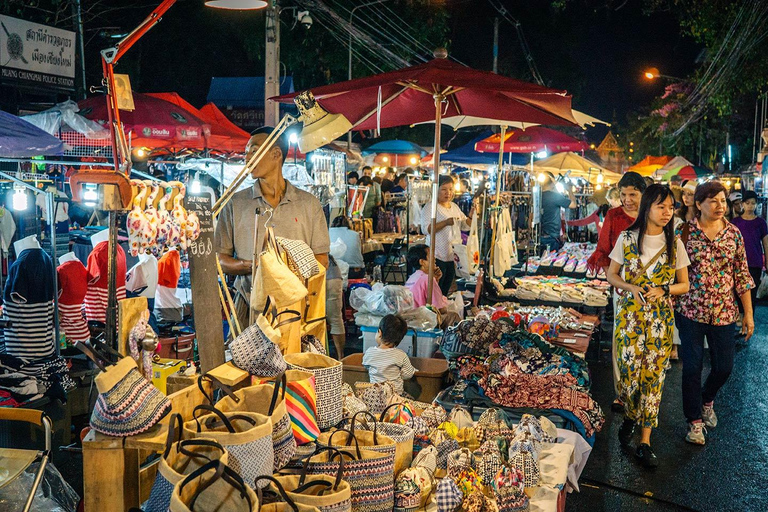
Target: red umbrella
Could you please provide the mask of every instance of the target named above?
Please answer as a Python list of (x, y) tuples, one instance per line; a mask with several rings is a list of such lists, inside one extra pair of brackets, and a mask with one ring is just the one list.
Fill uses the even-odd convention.
[[(555, 153), (572, 151), (576, 152), (588, 149), (588, 144), (558, 131), (543, 127), (536, 126), (523, 130), (516, 129), (506, 133), (504, 144), (504, 152), (521, 153), (534, 153), (546, 150), (550, 153)], [(498, 153), (501, 137), (499, 133), (478, 142), (475, 146), (476, 151), (494, 153)]]
[(212, 103), (208, 103), (199, 110), (201, 118), (210, 124), (211, 128), (211, 134), (209, 138), (209, 147), (223, 151), (230, 152), (243, 153), (250, 138), (250, 134), (233, 123), (226, 117), (216, 105)]
[[(120, 118), (125, 128), (126, 134), (130, 133), (132, 147), (205, 149), (207, 146), (206, 138), (210, 135), (210, 125), (181, 105), (188, 104), (176, 94), (171, 102), (149, 95), (133, 93), (135, 111), (120, 111)], [(109, 125), (106, 98), (102, 96), (95, 96), (79, 102), (80, 114), (105, 126)]]
[[(311, 89), (313, 96), (325, 110), (333, 114), (343, 114), (352, 124), (355, 131), (407, 125), (430, 121), (435, 121), (435, 155), (431, 217), (431, 238), (434, 247), (439, 171), (440, 126), (442, 118), (460, 115), (553, 125), (577, 125), (571, 111), (571, 98), (565, 91), (552, 89), (487, 72), (475, 70), (447, 60), (447, 53), (443, 50), (434, 53), (437, 58), (427, 63), (399, 70)], [(431, 260), (428, 282), (428, 296), (431, 302), (433, 282), (433, 265)], [(298, 93), (272, 98), (279, 102), (290, 103)], [(432, 251), (430, 259), (435, 258)]]

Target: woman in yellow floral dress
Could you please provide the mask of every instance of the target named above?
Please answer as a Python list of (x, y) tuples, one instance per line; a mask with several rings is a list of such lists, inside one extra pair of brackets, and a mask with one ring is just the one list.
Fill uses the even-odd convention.
[(673, 344), (674, 315), (670, 296), (685, 294), (688, 290), (687, 267), (690, 263), (683, 244), (675, 235), (672, 220), (674, 213), (674, 198), (670, 189), (662, 185), (651, 185), (644, 191), (636, 221), (620, 235), (610, 255), (611, 263), (607, 274), (608, 280), (620, 292), (614, 332), (619, 371), (619, 392), (625, 408), (625, 419), (619, 431), (620, 442), (626, 447), (630, 444), (637, 423), (641, 428), (641, 439), (635, 453), (645, 467), (653, 468), (659, 464), (650, 446), (651, 429), (657, 427), (659, 408), (666, 369)]

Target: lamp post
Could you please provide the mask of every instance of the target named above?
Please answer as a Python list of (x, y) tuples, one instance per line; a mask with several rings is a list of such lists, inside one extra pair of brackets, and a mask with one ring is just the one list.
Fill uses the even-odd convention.
[[(350, 12), (349, 23), (349, 31), (348, 54), (348, 79), (352, 81), (352, 29), (353, 17), (358, 9), (369, 6), (383, 3), (389, 0), (376, 0), (358, 5), (352, 8)], [(352, 135), (351, 131), (347, 133), (348, 150), (351, 150)]]
[(654, 80), (657, 78), (664, 78), (668, 80), (675, 81), (685, 81), (681, 78), (676, 77), (668, 75), (661, 74), (658, 68), (648, 68), (643, 74), (644, 77), (649, 80)]

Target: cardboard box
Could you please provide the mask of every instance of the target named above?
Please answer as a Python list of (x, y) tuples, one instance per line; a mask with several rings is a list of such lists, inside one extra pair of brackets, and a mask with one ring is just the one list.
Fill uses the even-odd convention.
[(157, 362), (153, 362), (152, 384), (165, 394), (167, 390), (167, 380), (169, 376), (185, 368), (187, 363), (184, 361), (172, 359), (161, 359)]
[[(404, 382), (404, 390), (413, 396), (419, 401), (430, 403), (447, 384), (448, 370), (448, 362), (444, 359), (409, 357), (410, 361), (417, 371), (413, 378)], [(354, 382), (369, 382), (368, 372), (362, 364), (363, 353), (354, 353), (342, 359), (343, 367), (343, 380), (354, 388)]]

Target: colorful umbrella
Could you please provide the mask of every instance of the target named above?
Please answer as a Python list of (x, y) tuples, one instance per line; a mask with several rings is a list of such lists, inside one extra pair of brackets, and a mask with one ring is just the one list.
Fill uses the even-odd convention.
[(689, 161), (685, 158), (681, 156), (676, 156), (662, 167), (657, 170), (654, 174), (660, 179), (668, 181), (671, 176), (676, 175), (679, 170), (684, 166), (693, 165), (693, 163)]
[[(550, 153), (556, 153), (568, 151), (582, 151), (588, 149), (588, 144), (558, 131), (539, 126), (534, 126), (525, 130), (511, 130), (506, 133), (503, 148), (504, 152), (523, 153), (536, 153), (544, 150)], [(501, 134), (496, 134), (477, 143), (475, 149), (481, 152), (498, 153), (500, 149)]]
[(633, 166), (629, 167), (628, 171), (636, 172), (644, 176), (651, 176), (659, 169), (671, 161), (673, 157), (665, 156), (651, 156), (649, 155)]
[[(709, 175), (713, 174), (713, 171), (710, 169), (702, 166), (692, 165), (688, 165), (679, 169), (676, 174), (683, 180), (690, 180), (695, 179)], [(669, 179), (666, 174), (664, 179)], [(675, 174), (670, 174), (669, 177), (670, 177)]]
[[(476, 151), (475, 146), (476, 143), (492, 135), (492, 132), (489, 130), (484, 132), (463, 146), (443, 153), (441, 153), (440, 160), (460, 165), (471, 166), (480, 166), (484, 167), (497, 165), (498, 161), (498, 156), (493, 154), (480, 152)], [(503, 156), (504, 161), (517, 165), (525, 165), (529, 162), (529, 157), (511, 153), (504, 153)], [(422, 158), (422, 165), (432, 165), (432, 155)]]
[[(207, 147), (207, 139), (210, 134), (210, 125), (191, 112), (175, 103), (149, 95), (133, 93), (135, 111), (121, 111), (120, 117), (127, 135), (130, 131), (131, 145), (135, 147), (187, 149), (203, 149)], [(109, 125), (106, 96), (95, 96), (79, 102), (80, 114), (105, 126)]]
[[(554, 174), (564, 174), (570, 171), (569, 176), (574, 177), (587, 179), (591, 184), (604, 183), (616, 183), (621, 179), (621, 175), (604, 168), (598, 164), (587, 159), (576, 153), (570, 152), (563, 152), (535, 162), (534, 169), (541, 171), (548, 171)], [(597, 177), (602, 176), (602, 181)]]

